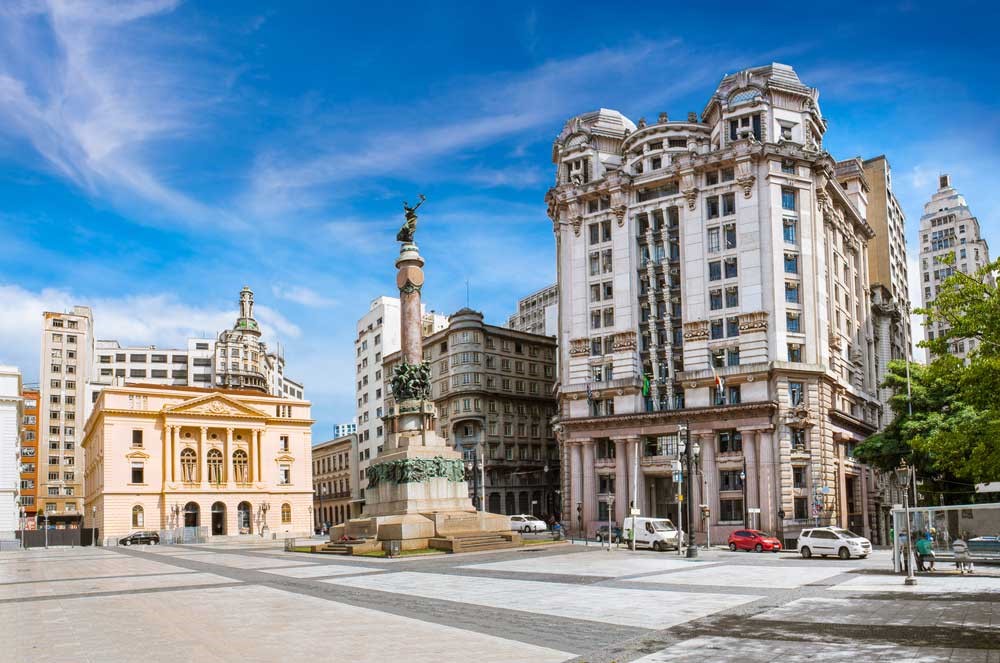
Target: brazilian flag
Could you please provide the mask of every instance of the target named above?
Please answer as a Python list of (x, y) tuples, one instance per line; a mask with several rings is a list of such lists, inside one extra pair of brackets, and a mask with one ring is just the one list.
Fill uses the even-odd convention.
[(642, 394), (644, 397), (648, 397), (650, 392), (650, 382), (648, 374), (644, 374), (643, 377), (642, 390)]

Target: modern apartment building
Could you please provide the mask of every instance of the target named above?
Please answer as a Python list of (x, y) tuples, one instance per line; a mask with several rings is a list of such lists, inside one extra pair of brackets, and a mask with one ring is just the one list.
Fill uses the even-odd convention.
[(680, 493), (674, 474), (680, 441), (698, 443), (698, 474), (690, 500), (709, 514), (695, 523), (699, 539), (722, 540), (732, 531), (750, 524), (793, 538), (806, 525), (834, 523), (876, 533), (873, 473), (852, 458), (853, 447), (877, 429), (879, 417), (867, 253), (874, 232), (866, 220), (868, 192), (860, 162), (837, 164), (822, 146), (827, 123), (820, 110), (818, 91), (803, 84), (790, 66), (773, 63), (724, 76), (702, 111), (677, 121), (662, 112), (655, 122), (633, 122), (616, 111), (603, 109), (569, 119), (553, 147), (558, 182), (545, 197), (556, 238), (559, 299), (559, 432), (568, 520), (590, 532), (608, 513), (609, 498), (615, 496), (613, 518), (621, 523), (634, 497), (641, 514), (677, 519)]
[(558, 284), (552, 284), (520, 300), (517, 307), (517, 312), (509, 317), (507, 327), (520, 331), (549, 336), (555, 336), (558, 332)]
[(338, 438), (357, 432), (357, 424), (353, 422), (349, 423), (334, 424), (334, 438)]
[(15, 531), (21, 527), (19, 495), (20, 445), (22, 418), (23, 414), (21, 373), (17, 368), (9, 366), (0, 366), (0, 540), (15, 540)]
[(22, 527), (34, 529), (36, 522), (38, 487), (38, 477), (39, 403), (42, 395), (36, 385), (23, 387), (21, 392), (23, 407), (22, 424), (21, 429), (19, 503), (24, 521)]
[(39, 447), (37, 465), (39, 480), (37, 503), (38, 518), (46, 516), (51, 526), (58, 528), (82, 526), (83, 473), (84, 465), (83, 451), (79, 448), (87, 401), (87, 384), (94, 351), (93, 315), (89, 307), (76, 305), (70, 313), (44, 312), (41, 347), (39, 430)]
[[(556, 351), (556, 338), (485, 324), (482, 313), (464, 307), (450, 317), (448, 327), (424, 338), (424, 359), (431, 365), (432, 397), (438, 413), (437, 433), (465, 455), (470, 494), (477, 508), (484, 493), (487, 511), (504, 514), (531, 513), (538, 515), (559, 514), (561, 507), (559, 496), (559, 452), (550, 422), (556, 411), (554, 392)], [(390, 391), (390, 377), (402, 357), (399, 351), (385, 357), (384, 369), (387, 412), (392, 413), (395, 404)]]
[[(950, 175), (944, 174), (939, 177), (939, 188), (925, 205), (920, 224), (920, 248), (922, 304), (925, 308), (934, 300), (943, 281), (957, 271), (971, 275), (989, 262), (989, 252), (986, 240), (982, 237), (979, 221), (972, 213), (964, 197), (952, 186)], [(975, 349), (977, 343), (975, 339), (954, 340), (951, 350), (954, 355), (963, 358)], [(946, 323), (940, 322), (931, 323), (925, 320), (925, 334), (927, 339), (932, 340), (947, 329)], [(954, 254), (955, 260), (953, 264), (947, 265), (940, 262), (940, 258)]]
[(104, 540), (114, 539), (137, 529), (198, 529), (201, 536), (270, 535), (302, 536), (311, 533), (310, 512), (312, 502), (311, 425), (309, 402), (269, 395), (261, 391), (150, 385), (128, 385), (103, 388), (82, 433), (84, 451), (92, 458), (85, 471), (88, 525), (92, 514)]
[[(358, 463), (359, 491), (361, 495), (367, 486), (365, 470), (385, 442), (385, 429), (382, 419), (384, 415), (383, 372), (382, 366), (384, 356), (400, 350), (400, 302), (398, 298), (382, 296), (372, 300), (368, 311), (357, 322), (357, 337), (355, 341), (356, 379), (356, 421), (358, 440)], [(428, 335), (447, 326), (447, 317), (432, 311), (428, 314), (422, 310), (424, 334)]]
[(312, 447), (313, 502), (313, 529), (340, 524), (360, 515), (360, 509), (355, 502), (357, 481), (354, 469), (357, 465), (357, 434), (349, 433), (318, 444)]
[[(911, 307), (908, 291), (907, 258), (905, 238), (905, 216), (901, 206), (893, 192), (891, 167), (885, 156), (881, 155), (863, 162), (864, 178), (868, 185), (867, 221), (876, 235), (868, 243), (868, 263), (869, 279), (872, 296), (872, 325), (874, 332), (876, 385), (881, 385), (886, 375), (889, 361), (910, 358), (912, 353), (910, 315)], [(880, 415), (879, 429), (884, 428), (894, 419), (894, 413), (888, 404), (892, 389), (878, 387), (878, 399), (883, 405)]]

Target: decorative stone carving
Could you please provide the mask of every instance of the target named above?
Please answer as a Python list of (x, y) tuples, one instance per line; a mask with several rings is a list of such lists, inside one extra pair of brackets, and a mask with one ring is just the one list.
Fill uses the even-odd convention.
[(696, 321), (685, 323), (683, 335), (686, 341), (693, 341), (708, 340), (709, 336), (709, 322), (704, 320), (702, 321)]
[(681, 192), (687, 201), (689, 210), (694, 210), (696, 206), (699, 189), (696, 184), (695, 174), (692, 170), (682, 174), (681, 181)]
[(748, 161), (742, 161), (737, 163), (736, 174), (736, 183), (743, 188), (744, 196), (747, 200), (752, 197), (753, 188), (756, 178), (752, 171), (752, 164)]
[(633, 351), (637, 349), (637, 339), (635, 331), (629, 331), (616, 333), (613, 338), (613, 352), (620, 352)]
[(760, 331), (766, 331), (768, 327), (768, 315), (766, 311), (760, 311), (749, 313), (739, 315), (739, 329), (741, 333)]
[(830, 349), (838, 352), (841, 350), (842, 346), (841, 338), (838, 332), (831, 327), (829, 330), (829, 343)]
[(575, 236), (579, 237), (581, 232), (583, 220), (583, 215), (578, 215), (573, 218), (572, 224)]
[(803, 404), (792, 407), (787, 416), (786, 422), (789, 427), (800, 429), (810, 428), (815, 426), (815, 422), (812, 418), (809, 409)]
[(641, 117), (638, 122), (637, 125), (637, 129), (641, 129), (646, 128), (647, 124), (645, 117)]
[(429, 400), (431, 386), (430, 382), (431, 374), (430, 366), (426, 361), (419, 364), (409, 364), (404, 361), (397, 366), (391, 379), (391, 386), (393, 395), (397, 402), (409, 400)]
[(465, 467), (462, 459), (448, 459), (438, 456), (432, 458), (407, 458), (384, 462), (372, 465), (367, 468), (366, 473), (370, 488), (374, 488), (382, 483), (402, 484), (407, 483), (422, 483), (437, 478), (443, 478), (451, 482), (465, 482)]
[(612, 212), (616, 218), (618, 227), (624, 227), (624, 221), (627, 209), (626, 205), (621, 205), (612, 209)]
[(581, 339), (571, 339), (569, 353), (571, 357), (588, 356), (589, 354), (589, 339), (583, 338)]

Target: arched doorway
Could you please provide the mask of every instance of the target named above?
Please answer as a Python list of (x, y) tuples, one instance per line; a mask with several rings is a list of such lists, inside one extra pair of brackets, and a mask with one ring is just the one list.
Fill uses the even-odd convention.
[(252, 508), (249, 502), (243, 501), (238, 504), (237, 509), (237, 523), (239, 534), (247, 534), (251, 533), (251, 520)]
[(540, 491), (535, 491), (532, 495), (532, 508), (531, 513), (537, 517), (542, 515), (544, 507), (542, 500), (542, 495)]
[(216, 502), (212, 505), (211, 514), (212, 535), (224, 535), (226, 532), (226, 508), (224, 503), (220, 502)]
[(494, 513), (501, 513), (501, 498), (500, 493), (494, 492), (490, 494), (488, 500), (489, 507), (488, 508), (489, 512)]
[(200, 506), (195, 502), (188, 502), (184, 508), (184, 527), (198, 527), (200, 524)]

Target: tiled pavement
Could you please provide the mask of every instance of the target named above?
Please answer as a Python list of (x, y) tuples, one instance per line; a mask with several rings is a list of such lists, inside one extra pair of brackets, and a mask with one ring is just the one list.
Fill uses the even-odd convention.
[(5, 630), (0, 658), (5, 661), (262, 661), (319, 656), (329, 660), (372, 661), (606, 661), (654, 663), (670, 661), (977, 661), (1000, 663), (1000, 576), (983, 567), (977, 575), (920, 577), (916, 587), (904, 587), (901, 577), (884, 574), (889, 564), (883, 552), (863, 561), (803, 560), (793, 556), (712, 551), (692, 562), (668, 553), (614, 551), (567, 545), (490, 553), (391, 560), (327, 557), (285, 552), (272, 543), (113, 549), (57, 549), (0, 553), (0, 621)]

